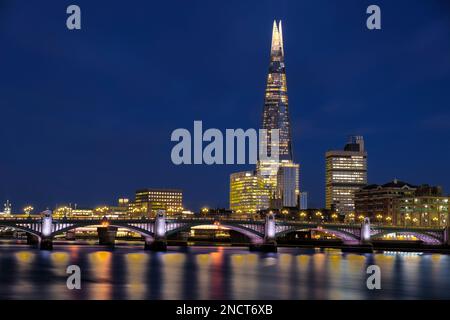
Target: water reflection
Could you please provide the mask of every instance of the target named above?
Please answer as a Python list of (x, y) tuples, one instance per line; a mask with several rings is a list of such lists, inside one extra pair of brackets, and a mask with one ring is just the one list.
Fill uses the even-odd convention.
[(202, 300), (210, 298), (210, 272), (209, 270), (211, 262), (211, 258), (210, 254), (196, 254), (196, 267), (198, 275), (197, 281), (198, 299), (202, 299)]
[(183, 286), (182, 286), (184, 278), (184, 265), (186, 256), (182, 253), (167, 253), (165, 254), (160, 254), (158, 257), (162, 264), (162, 268), (163, 272), (162, 277), (163, 284), (162, 295), (162, 299), (182, 299)]
[[(111, 251), (98, 246), (72, 246), (57, 246), (53, 252), (43, 252), (23, 246), (0, 246), (0, 299), (7, 299), (387, 299), (450, 298), (450, 260), (448, 255), (432, 254), (404, 254), (391, 252), (371, 254), (346, 254), (339, 250), (297, 249), (280, 248), (279, 253), (266, 254), (250, 252), (246, 248), (216, 247), (193, 247), (183, 250), (174, 247), (165, 253), (144, 252), (140, 247), (117, 248)], [(82, 290), (68, 290), (66, 286), (67, 275), (66, 269), (69, 264), (79, 265), (82, 272)], [(366, 286), (366, 267), (375, 263), (381, 267), (381, 290), (368, 290)]]
[[(22, 250), (14, 253), (15, 261), (15, 267), (18, 273), (22, 275), (21, 277), (17, 277), (12, 287), (14, 294), (15, 298), (24, 296), (26, 298), (32, 296), (34, 290), (34, 286), (30, 284), (30, 273), (36, 256), (35, 253), (28, 251), (22, 251)], [(3, 273), (8, 271), (9, 270), (4, 270)]]
[(257, 275), (258, 277), (256, 266), (258, 262), (258, 256), (254, 254), (248, 253), (231, 254), (231, 283), (231, 299), (245, 299), (249, 294), (257, 289)]
[(146, 278), (146, 269), (148, 262), (149, 256), (144, 253), (128, 253), (124, 255), (126, 262), (126, 273), (127, 279), (126, 288), (127, 294), (125, 298), (135, 300), (145, 299), (147, 293)]
[[(88, 274), (89, 289), (90, 297), (88, 298), (95, 300), (103, 300), (112, 298), (113, 280), (111, 277), (112, 270), (111, 267), (112, 253), (105, 251), (96, 251), (88, 254), (89, 255)], [(83, 268), (82, 266), (79, 267)]]

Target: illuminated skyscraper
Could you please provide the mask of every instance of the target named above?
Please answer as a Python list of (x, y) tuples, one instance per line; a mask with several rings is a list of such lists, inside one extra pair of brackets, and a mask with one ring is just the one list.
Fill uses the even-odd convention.
[(364, 141), (362, 136), (352, 136), (343, 150), (330, 151), (326, 152), (326, 208), (330, 209), (334, 208), (339, 214), (344, 215), (354, 213), (355, 209), (355, 192), (361, 188), (367, 185), (367, 153), (364, 148)]
[(273, 156), (273, 152), (272, 148), (276, 142), (271, 141), (271, 131), (275, 129), (279, 129), (279, 135), (278, 154), (279, 160), (262, 160), (258, 161), (257, 170), (258, 174), (264, 178), (266, 184), (274, 195), (276, 191), (278, 170), (281, 162), (288, 163), (293, 161), (291, 139), (291, 128), (288, 109), (288, 103), (287, 86), (285, 68), (283, 39), (281, 21), (277, 25), (275, 20), (273, 26), (269, 69), (267, 78), (262, 123), (262, 129), (266, 129), (268, 134), (267, 141), (267, 152), (269, 156)]
[[(262, 123), (262, 128), (267, 129), (269, 133), (273, 129), (279, 129), (279, 154), (280, 160), (287, 160), (292, 161), (291, 131), (288, 108), (288, 101), (286, 75), (285, 71), (284, 54), (281, 20), (277, 28), (275, 20), (273, 26), (270, 61), (265, 93), (265, 98)], [(269, 154), (270, 152), (270, 142), (269, 144)]]
[[(287, 88), (285, 69), (283, 39), (281, 21), (277, 24), (275, 20), (273, 26), (269, 68), (266, 85), (262, 123), (262, 129), (267, 130), (267, 140), (260, 141), (260, 146), (267, 154), (268, 158), (259, 157), (255, 174), (247, 172), (232, 174), (230, 178), (230, 208), (235, 211), (250, 212), (269, 208), (294, 207), (298, 205), (299, 189), (299, 165), (293, 162), (291, 139), (291, 127), (289, 118)], [(279, 140), (271, 139), (274, 129), (278, 130)]]

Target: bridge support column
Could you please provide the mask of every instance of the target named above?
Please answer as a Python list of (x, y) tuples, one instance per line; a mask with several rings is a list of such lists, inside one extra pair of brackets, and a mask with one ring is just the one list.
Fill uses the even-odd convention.
[(264, 240), (262, 244), (256, 245), (252, 244), (250, 247), (251, 252), (252, 251), (273, 252), (277, 252), (276, 232), (275, 217), (274, 215), (270, 213), (270, 214), (266, 215), (265, 227)]
[(30, 245), (38, 245), (39, 243), (39, 238), (36, 236), (32, 234), (28, 233), (26, 234), (27, 238), (27, 244)]
[(44, 237), (40, 239), (39, 245), (39, 249), (42, 250), (53, 250), (53, 239), (50, 237)]
[(363, 244), (371, 244), (371, 233), (370, 220), (369, 218), (365, 218), (361, 226), (360, 237), (360, 243)]
[[(357, 250), (358, 252), (365, 253), (372, 253), (373, 251), (373, 246), (371, 242), (371, 234), (370, 219), (366, 217), (361, 225), (360, 236), (360, 244), (358, 248), (352, 250)], [(347, 247), (346, 251), (350, 250)]]
[(53, 248), (53, 239), (52, 235), (53, 227), (52, 215), (52, 211), (48, 210), (47, 209), (44, 213), (42, 220), (42, 235), (39, 242), (39, 248), (42, 250), (52, 250)]
[(65, 235), (66, 240), (74, 240), (76, 239), (75, 232), (74, 230), (71, 230), (66, 232), (66, 237)]
[(107, 227), (97, 227), (97, 229), (99, 240), (99, 244), (102, 245), (106, 245), (114, 247), (116, 235), (117, 233), (117, 227), (105, 226)]
[(154, 228), (154, 233), (155, 237), (153, 240), (153, 242), (151, 238), (145, 238), (145, 249), (155, 251), (167, 251), (166, 226), (166, 221), (165, 212), (161, 210), (157, 212)]
[(160, 240), (147, 239), (146, 237), (145, 244), (145, 250), (158, 251), (166, 251), (167, 249), (167, 242), (168, 241), (159, 239)]

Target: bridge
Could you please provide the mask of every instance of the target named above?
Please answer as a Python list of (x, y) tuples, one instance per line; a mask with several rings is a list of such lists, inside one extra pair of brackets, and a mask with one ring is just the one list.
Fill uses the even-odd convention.
[(198, 218), (166, 218), (165, 213), (160, 213), (154, 218), (137, 218), (133, 219), (113, 218), (99, 218), (83, 219), (75, 218), (53, 219), (50, 211), (38, 218), (0, 218), (0, 227), (8, 227), (25, 232), (36, 239), (40, 249), (52, 250), (54, 238), (76, 228), (84, 227), (97, 226), (97, 230), (100, 244), (114, 244), (115, 236), (118, 228), (124, 228), (142, 235), (145, 240), (145, 248), (152, 250), (166, 250), (167, 244), (167, 237), (182, 231), (188, 230), (193, 227), (203, 225), (219, 225), (235, 231), (248, 237), (252, 248), (267, 251), (276, 251), (277, 239), (292, 232), (303, 230), (315, 230), (329, 234), (342, 240), (344, 244), (369, 244), (374, 239), (381, 238), (384, 234), (397, 233), (412, 235), (429, 245), (450, 245), (449, 232), (449, 227), (443, 228), (410, 227), (371, 225), (367, 217), (362, 224), (323, 223), (287, 220), (276, 220), (274, 215), (270, 214), (264, 219), (249, 219), (215, 218), (202, 217)]

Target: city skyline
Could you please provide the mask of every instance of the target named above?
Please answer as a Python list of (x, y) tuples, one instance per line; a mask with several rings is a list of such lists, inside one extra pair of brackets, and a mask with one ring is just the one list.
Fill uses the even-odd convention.
[[(43, 209), (61, 203), (77, 203), (81, 206), (93, 206), (113, 202), (121, 196), (131, 197), (136, 189), (150, 187), (184, 189), (187, 208), (227, 207), (228, 177), (232, 172), (249, 170), (251, 166), (173, 166), (170, 162), (170, 131), (200, 118), (213, 127), (248, 128), (257, 127), (264, 85), (270, 24), (275, 16), (283, 20), (287, 56), (295, 159), (302, 164), (302, 190), (308, 191), (310, 206), (324, 207), (324, 152), (341, 146), (341, 141), (351, 134), (363, 134), (370, 153), (368, 183), (382, 183), (396, 178), (416, 184), (426, 183), (441, 185), (447, 193), (450, 188), (446, 164), (450, 159), (448, 151), (444, 147), (449, 131), (447, 107), (450, 97), (444, 90), (450, 82), (450, 68), (445, 58), (450, 51), (446, 29), (438, 28), (449, 18), (439, 11), (439, 2), (423, 3), (408, 9), (409, 16), (417, 17), (415, 25), (401, 26), (406, 20), (402, 5), (382, 2), (390, 32), (374, 34), (364, 30), (364, 15), (349, 14), (350, 20), (344, 21), (344, 12), (364, 12), (364, 5), (337, 7), (325, 2), (323, 14), (308, 18), (308, 12), (320, 12), (315, 5), (286, 3), (278, 9), (264, 3), (258, 10), (260, 16), (229, 25), (227, 18), (233, 15), (244, 17), (245, 5), (236, 4), (223, 12), (217, 21), (208, 14), (212, 6), (185, 9), (205, 18), (200, 22), (191, 19), (183, 20), (188, 27), (184, 32), (174, 20), (164, 21), (168, 16), (148, 18), (148, 27), (138, 30), (140, 25), (127, 15), (122, 26), (106, 29), (90, 24), (77, 35), (67, 35), (66, 30), (56, 32), (45, 51), (34, 42), (47, 38), (56, 21), (39, 21), (40, 27), (33, 31), (11, 22), (0, 33), (1, 40), (12, 45), (4, 50), (5, 61), (18, 57), (5, 66), (0, 82), (0, 92), (3, 114), (1, 132), (2, 142), (0, 202), (10, 200), (16, 210), (29, 203)], [(205, 34), (202, 58), (196, 67), (189, 66), (195, 48), (191, 43), (201, 23)], [(5, 5), (12, 17), (21, 15), (32, 20), (33, 5), (26, 7), (18, 3)], [(173, 79), (165, 77), (166, 71), (152, 63), (156, 59), (169, 68)], [(117, 38), (130, 39), (128, 48), (115, 46)], [(96, 10), (99, 6), (81, 1), (88, 13)], [(242, 72), (238, 78), (231, 71), (231, 60)], [(164, 38), (152, 25), (162, 25), (168, 34)], [(190, 88), (206, 88), (205, 94), (190, 94)], [(147, 77), (150, 70), (160, 76), (160, 83)], [(163, 55), (153, 49), (155, 42), (166, 49)], [(105, 39), (96, 45), (92, 41), (101, 35)], [(169, 96), (169, 90), (179, 92), (179, 97)], [(433, 19), (422, 17), (420, 12), (427, 12)], [(416, 148), (425, 144), (429, 153)], [(97, 20), (105, 22), (105, 17), (95, 15)], [(439, 47), (427, 50), (428, 46), (436, 43)], [(339, 44), (333, 37), (341, 34)], [(357, 57), (351, 52), (363, 50)], [(119, 88), (111, 93), (111, 86)], [(89, 41), (89, 50), (83, 43)], [(179, 55), (181, 48), (186, 57)]]
[[(33, 2), (0, 0), (0, 118), (0, 300), (39, 303), (41, 313), (65, 316), (53, 306), (68, 301), (123, 301), (133, 305), (136, 301), (152, 313), (180, 317), (212, 318), (257, 316), (287, 319), (314, 300), (313, 311), (321, 301), (338, 305), (340, 301), (450, 300), (450, 151), (447, 146), (450, 133), (450, 0), (344, 0), (270, 0), (221, 2), (205, 0), (151, 2), (140, 0), (125, 3), (82, 0)], [(128, 315), (137, 310), (118, 306), (122, 315)], [(107, 307), (100, 317), (119, 312)], [(401, 308), (404, 317), (411, 308)]]

